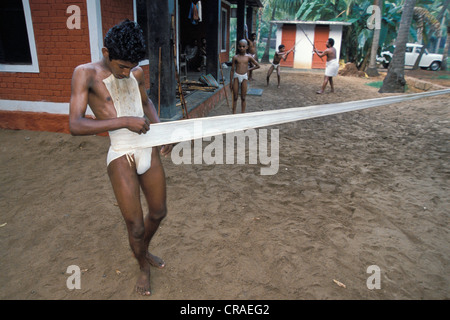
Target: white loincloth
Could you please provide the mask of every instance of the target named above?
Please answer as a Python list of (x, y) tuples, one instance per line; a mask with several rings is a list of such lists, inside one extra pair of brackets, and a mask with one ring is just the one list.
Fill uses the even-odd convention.
[[(124, 128), (121, 129), (109, 131), (109, 135), (111, 143), (107, 157), (107, 165), (114, 160), (125, 155), (130, 163), (134, 161), (136, 165), (137, 174), (143, 174), (150, 168), (152, 147), (143, 148), (136, 145), (135, 143), (141, 135)], [(136, 117), (144, 117), (143, 107), (138, 84), (132, 72), (129, 78), (119, 79), (111, 75), (103, 81), (110, 94), (117, 113), (117, 117), (131, 116)]]
[(326, 62), (325, 76), (332, 77), (334, 77), (338, 75), (339, 65), (339, 63), (336, 58), (332, 60)]
[(242, 75), (235, 72), (233, 76), (233, 79), (238, 78), (239, 84), (241, 84), (244, 80), (248, 80), (248, 74), (246, 73)]

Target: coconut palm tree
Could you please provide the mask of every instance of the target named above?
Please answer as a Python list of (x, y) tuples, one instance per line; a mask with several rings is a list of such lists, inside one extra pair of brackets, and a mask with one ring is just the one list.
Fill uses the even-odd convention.
[(424, 53), (428, 40), (424, 40), (424, 33), (425, 27), (424, 29), (425, 22), (428, 24), (433, 32), (438, 35), (440, 31), (441, 27), (439, 22), (427, 9), (420, 7), (414, 7), (414, 13), (413, 17), (416, 21), (417, 25), (417, 42), (423, 45), (419, 54), (412, 69), (415, 70), (419, 68), (419, 64), (422, 57)]
[[(288, 14), (292, 14), (296, 12), (297, 8), (298, 8), (307, 0), (266, 0), (264, 4), (264, 9), (271, 9), (271, 20), (274, 20), (277, 9), (279, 9)], [(264, 53), (261, 59), (261, 62), (269, 62), (269, 57), (271, 37), (273, 28), (273, 24), (269, 24), (269, 29), (267, 41)]]
[(441, 70), (447, 70), (448, 66), (447, 65), (448, 54), (450, 43), (450, 26), (447, 26), (447, 36), (446, 43), (444, 49), (443, 60), (441, 66)]
[(404, 76), (405, 53), (406, 49), (406, 44), (408, 40), (409, 31), (414, 11), (416, 0), (405, 0), (398, 33), (395, 44), (395, 48), (392, 60), (389, 66), (387, 74), (379, 91), (380, 93), (395, 92), (404, 92), (406, 83)]
[[(376, 23), (375, 24), (373, 34), (371, 50), (370, 57), (370, 61), (369, 66), (366, 71), (367, 75), (372, 77), (374, 76), (378, 76), (379, 74), (377, 70), (376, 63), (376, 57), (379, 45), (380, 35), (380, 28), (377, 28)], [(373, 4), (374, 8), (376, 5), (379, 9), (380, 7), (380, 1), (378, 0), (374, 0)], [(381, 16), (382, 15), (380, 11), (380, 18)]]

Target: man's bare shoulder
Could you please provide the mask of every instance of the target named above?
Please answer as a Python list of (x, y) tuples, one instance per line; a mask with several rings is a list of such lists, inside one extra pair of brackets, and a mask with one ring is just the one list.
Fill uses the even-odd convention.
[(142, 68), (138, 66), (134, 68), (131, 71), (135, 77), (138, 81), (144, 79), (144, 72)]
[(81, 80), (81, 79), (85, 80), (92, 79), (96, 77), (99, 71), (99, 68), (98, 63), (85, 63), (87, 64), (82, 64), (77, 66), (74, 70), (73, 77), (74, 80)]

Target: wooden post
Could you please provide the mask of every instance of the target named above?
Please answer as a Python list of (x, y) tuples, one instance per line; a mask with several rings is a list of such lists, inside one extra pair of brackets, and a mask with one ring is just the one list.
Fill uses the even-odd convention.
[(211, 74), (217, 81), (219, 78), (219, 66), (220, 38), (220, 34), (221, 0), (209, 0), (207, 1), (202, 1), (203, 11), (203, 22), (205, 23), (206, 35), (206, 74)]
[(254, 33), (253, 26), (253, 8), (251, 7), (247, 7), (246, 14), (246, 23), (248, 31), (248, 36), (250, 39), (251, 33)]
[(237, 34), (236, 43), (236, 53), (238, 53), (238, 45), (240, 40), (245, 39), (244, 33), (245, 21), (246, 1), (247, 0), (238, 0), (237, 15), (237, 25), (236, 36)]
[[(176, 106), (176, 84), (174, 64), (173, 45), (173, 38), (171, 22), (172, 12), (169, 12), (169, 2), (172, 0), (162, 0), (160, 1), (146, 1), (148, 36), (147, 43), (149, 54), (149, 62), (150, 92), (149, 96), (154, 104), (158, 103), (158, 96), (160, 93), (160, 106), (161, 118), (171, 118), (177, 114), (178, 110)], [(159, 53), (160, 47), (162, 51), (160, 69), (159, 71)]]

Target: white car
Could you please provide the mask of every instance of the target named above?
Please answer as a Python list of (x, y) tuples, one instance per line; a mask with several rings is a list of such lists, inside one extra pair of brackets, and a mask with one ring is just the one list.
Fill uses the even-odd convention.
[[(443, 59), (443, 55), (430, 53), (425, 49), (419, 64), (419, 68), (428, 69), (435, 71), (439, 70)], [(422, 46), (421, 44), (407, 43), (405, 55), (405, 66), (413, 66), (420, 53)], [(383, 51), (379, 57), (377, 57), (377, 61), (381, 63), (386, 68), (388, 67), (391, 60), (392, 60), (393, 54), (391, 51)]]

